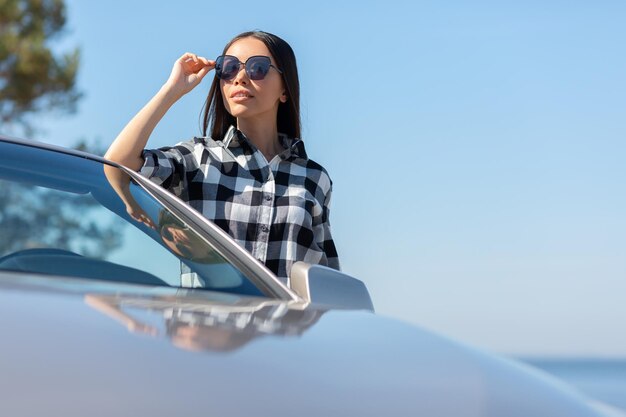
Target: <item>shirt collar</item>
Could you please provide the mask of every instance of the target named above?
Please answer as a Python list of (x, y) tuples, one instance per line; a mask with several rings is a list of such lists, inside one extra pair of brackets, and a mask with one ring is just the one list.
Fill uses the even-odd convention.
[[(284, 134), (279, 133), (279, 140), (284, 150), (280, 155), (284, 155), (284, 159), (293, 155), (304, 159), (308, 159), (303, 140), (296, 138), (291, 138)], [(241, 146), (244, 141), (253, 148), (252, 149), (256, 150), (256, 148), (245, 135), (245, 134), (231, 125), (224, 136), (222, 140), (223, 143), (226, 148)]]

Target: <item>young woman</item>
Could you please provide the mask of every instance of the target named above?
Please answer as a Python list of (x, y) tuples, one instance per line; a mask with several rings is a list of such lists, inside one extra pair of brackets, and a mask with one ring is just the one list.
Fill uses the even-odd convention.
[[(137, 171), (176, 194), (223, 229), (278, 276), (283, 282), (287, 282), (292, 264), (297, 261), (325, 265), (339, 270), (338, 256), (331, 234), (329, 216), (332, 182), (326, 170), (308, 157), (301, 139), (299, 104), (299, 83), (295, 56), (291, 48), (284, 40), (270, 33), (255, 31), (239, 34), (226, 45), (221, 56), (212, 61), (188, 52), (176, 61), (169, 78), (159, 91), (122, 131), (109, 148), (106, 157)], [(204, 135), (171, 147), (149, 150), (144, 149), (155, 126), (174, 103), (198, 85), (211, 70), (216, 70), (204, 109)], [(125, 201), (129, 214), (139, 221), (150, 224), (142, 210), (130, 201)], [(128, 180), (120, 177), (112, 181), (117, 189), (128, 188)]]

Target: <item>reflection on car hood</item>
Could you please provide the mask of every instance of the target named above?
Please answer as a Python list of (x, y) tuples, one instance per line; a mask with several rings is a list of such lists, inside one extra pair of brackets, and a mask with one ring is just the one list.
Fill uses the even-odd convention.
[(0, 407), (5, 415), (33, 416), (45, 414), (71, 416), (149, 415), (154, 416), (382, 416), (591, 416), (596, 415), (578, 394), (534, 369), (483, 353), (399, 321), (366, 312), (329, 310), (265, 299), (208, 292), (98, 283), (75, 279), (58, 279), (0, 273), (0, 371)]

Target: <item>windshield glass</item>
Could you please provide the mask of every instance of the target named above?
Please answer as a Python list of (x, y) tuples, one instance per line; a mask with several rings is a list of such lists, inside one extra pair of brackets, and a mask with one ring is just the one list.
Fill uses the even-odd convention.
[(191, 227), (180, 219), (136, 184), (130, 183), (127, 193), (143, 215), (138, 221), (127, 213), (127, 206), (108, 182), (101, 163), (65, 154), (13, 144), (0, 143), (0, 154), (4, 155), (0, 162), (0, 233), (3, 238), (0, 244), (0, 269), (144, 284), (202, 288), (248, 295), (264, 295), (242, 273), (225, 259)]

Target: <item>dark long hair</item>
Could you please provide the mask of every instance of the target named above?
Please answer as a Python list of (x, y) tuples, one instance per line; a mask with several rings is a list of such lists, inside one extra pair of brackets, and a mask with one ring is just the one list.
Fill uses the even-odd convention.
[[(277, 128), (278, 132), (285, 134), (292, 138), (301, 138), (300, 103), (300, 91), (296, 60), (294, 52), (287, 42), (275, 35), (261, 31), (248, 31), (240, 34), (233, 38), (224, 48), (222, 53), (224, 54), (232, 44), (241, 39), (251, 37), (262, 41), (267, 47), (279, 68), (283, 71), (282, 75), (288, 101), (279, 104), (277, 116)], [(215, 75), (203, 108), (203, 135), (207, 136), (210, 130), (210, 137), (219, 141), (225, 134), (230, 125), (236, 126), (236, 118), (228, 113), (224, 105), (222, 93), (220, 87), (220, 81)]]

